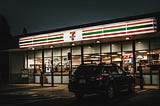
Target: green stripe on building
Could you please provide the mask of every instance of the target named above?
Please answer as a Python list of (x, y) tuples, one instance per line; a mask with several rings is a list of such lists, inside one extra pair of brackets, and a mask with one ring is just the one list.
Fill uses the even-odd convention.
[(125, 28), (118, 28), (116, 29), (104, 30), (103, 33), (107, 33), (120, 31), (125, 31), (127, 29)]
[(142, 25), (130, 27), (127, 27), (127, 30), (139, 29), (142, 28), (153, 27), (153, 24), (149, 24), (147, 25)]
[(33, 42), (36, 42), (47, 41), (46, 37), (45, 39), (41, 39), (33, 40)]
[(19, 43), (21, 44), (28, 43), (32, 43), (32, 39), (31, 41), (23, 41)]
[(95, 32), (83, 33), (82, 34), (83, 36), (96, 34), (102, 34), (102, 31), (95, 31)]
[(52, 40), (63, 39), (63, 36), (59, 36), (61, 37), (56, 37), (48, 38), (48, 40)]

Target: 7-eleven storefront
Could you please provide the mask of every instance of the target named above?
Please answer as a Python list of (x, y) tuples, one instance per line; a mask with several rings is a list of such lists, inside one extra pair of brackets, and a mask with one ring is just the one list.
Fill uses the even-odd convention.
[(43, 83), (69, 83), (69, 77), (75, 70), (79, 65), (85, 63), (85, 64), (90, 63), (97, 64), (101, 62), (118, 64), (118, 65), (123, 67), (126, 70), (130, 72), (138, 78), (139, 74), (139, 64), (142, 64), (144, 84), (149, 85), (159, 85), (159, 72), (158, 68), (156, 68), (160, 66), (160, 38), (159, 34), (160, 34), (157, 30), (157, 17), (151, 17), (147, 18), (143, 18), (126, 21), (109, 23), (94, 25), (90, 25), (83, 27), (78, 26), (78, 28), (69, 28), (65, 30), (61, 30), (33, 35), (22, 37), (19, 40), (19, 49), (15, 49), (14, 51), (10, 52), (10, 83), (42, 83), (41, 79), (43, 75)]

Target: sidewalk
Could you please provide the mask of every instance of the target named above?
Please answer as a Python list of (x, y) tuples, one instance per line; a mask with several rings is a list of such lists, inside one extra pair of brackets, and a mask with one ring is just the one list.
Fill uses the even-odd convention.
[[(13, 91), (18, 89), (19, 90), (29, 89), (38, 88), (52, 87), (51, 84), (43, 84), (43, 86), (42, 86), (39, 84), (10, 84), (6, 85), (0, 86), (0, 92), (12, 90)], [(67, 89), (67, 84), (54, 84), (54, 87), (53, 88), (59, 89), (64, 88), (62, 89)], [(144, 89), (160, 89), (159, 86), (143, 86)], [(140, 87), (141, 86), (137, 86), (135, 87), (136, 91), (142, 90), (140, 88)]]
[[(51, 84), (43, 84), (43, 86), (40, 85), (42, 84), (9, 84), (7, 85), (1, 85), (0, 88), (0, 92), (12, 90), (13, 91), (14, 90), (18, 90), (16, 89), (20, 90), (29, 89), (38, 88), (51, 87), (52, 87)], [(63, 88), (61, 87), (65, 88), (63, 87), (68, 85), (66, 84), (54, 84), (53, 88)]]
[[(160, 89), (160, 87), (159, 86), (149, 85), (144, 85), (143, 88), (146, 89)], [(139, 85), (134, 87), (137, 89), (140, 89), (140, 86)]]

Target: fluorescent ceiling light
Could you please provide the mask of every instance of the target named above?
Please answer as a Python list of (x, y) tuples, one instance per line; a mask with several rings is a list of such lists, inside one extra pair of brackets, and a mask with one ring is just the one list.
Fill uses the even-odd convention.
[(146, 51), (139, 51), (137, 52), (144, 53), (148, 51)]

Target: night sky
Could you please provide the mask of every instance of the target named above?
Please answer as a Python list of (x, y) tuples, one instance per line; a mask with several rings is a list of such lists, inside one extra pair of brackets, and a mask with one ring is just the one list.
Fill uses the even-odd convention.
[(0, 14), (4, 16), (7, 20), (10, 26), (12, 35), (14, 36), (22, 34), (22, 31), (24, 27), (26, 28), (28, 33), (32, 33), (36, 32), (43, 31), (60, 28), (77, 25), (85, 24), (95, 22), (120, 18), (137, 15), (154, 12), (160, 11), (160, 0), (0, 0)]

